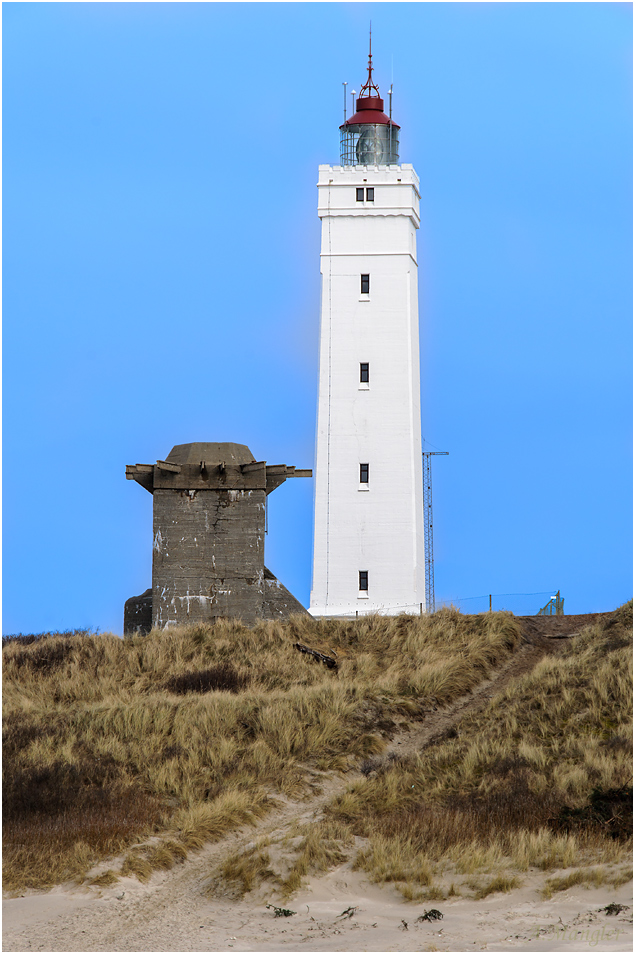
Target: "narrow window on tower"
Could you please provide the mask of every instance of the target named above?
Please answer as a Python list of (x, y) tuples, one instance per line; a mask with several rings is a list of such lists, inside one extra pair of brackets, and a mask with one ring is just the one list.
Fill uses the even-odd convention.
[(370, 202), (374, 202), (374, 189), (375, 188), (371, 187), (366, 189), (366, 200)]
[(368, 571), (359, 571), (359, 591), (364, 592), (368, 592)]
[(360, 484), (369, 484), (369, 463), (360, 463)]
[(360, 383), (369, 383), (369, 362), (360, 363)]
[(364, 188), (356, 188), (356, 201), (360, 202), (364, 201)]
[(361, 274), (361, 294), (369, 294), (370, 288), (370, 278), (369, 274)]

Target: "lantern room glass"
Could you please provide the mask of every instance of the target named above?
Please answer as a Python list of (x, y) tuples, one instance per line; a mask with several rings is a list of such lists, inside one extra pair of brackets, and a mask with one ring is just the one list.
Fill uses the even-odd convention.
[(341, 133), (341, 140), (340, 159), (341, 165), (394, 165), (399, 163), (399, 128), (393, 125), (379, 124), (353, 124), (340, 127)]

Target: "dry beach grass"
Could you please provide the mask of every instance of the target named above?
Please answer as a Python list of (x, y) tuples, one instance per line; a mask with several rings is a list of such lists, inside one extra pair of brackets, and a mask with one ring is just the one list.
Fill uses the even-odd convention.
[[(307, 873), (323, 871), (347, 858), (375, 882), (396, 882), (406, 899), (436, 900), (467, 892), (477, 898), (518, 887), (520, 874), (532, 869), (547, 871), (585, 865), (562, 886), (589, 883), (618, 885), (632, 877), (629, 867), (616, 868), (628, 859), (631, 847), (632, 783), (631, 603), (583, 631), (559, 654), (544, 657), (528, 674), (514, 681), (482, 710), (458, 722), (445, 739), (408, 758), (390, 755), (366, 761), (365, 777), (327, 804), (321, 821), (308, 827), (304, 834), (291, 834), (292, 851), (284, 852), (280, 873), (272, 872), (268, 850), (262, 846), (228, 858), (220, 874), (229, 884), (252, 888), (259, 879), (268, 879), (286, 897), (298, 889)], [(547, 896), (559, 890), (559, 879), (546, 881)], [(250, 857), (259, 862), (252, 873)], [(358, 841), (355, 853), (346, 849)]]
[[(448, 609), (430, 617), (373, 618), (319, 622), (300, 617), (285, 624), (267, 623), (250, 630), (230, 622), (128, 639), (77, 634), (22, 643), (10, 640), (4, 648), (4, 885), (8, 890), (50, 886), (68, 879), (83, 879), (96, 862), (119, 855), (118, 861), (92, 877), (91, 884), (104, 887), (129, 874), (143, 880), (239, 827), (256, 823), (280, 804), (318, 791), (321, 781), (350, 768), (363, 771), (331, 800), (325, 795), (317, 818), (229, 854), (210, 876), (210, 892), (240, 896), (260, 888), (288, 899), (311, 875), (347, 864), (377, 883), (395, 882), (406, 900), (440, 900), (457, 896), (480, 898), (514, 889), (529, 869), (545, 871), (545, 898), (570, 885), (617, 885), (631, 877), (626, 865), (631, 823), (631, 605), (597, 622), (489, 701), (485, 708), (455, 722), (444, 738), (431, 739), (424, 750), (399, 757), (390, 742), (427, 714), (463, 697), (512, 656), (520, 640), (519, 622), (508, 613), (467, 617)], [(338, 655), (339, 669), (329, 669), (294, 650), (296, 640)], [(575, 873), (553, 874), (576, 865)]]
[[(122, 869), (146, 879), (154, 868), (168, 867), (194, 849), (266, 814), (281, 796), (296, 797), (315, 789), (315, 771), (343, 771), (386, 749), (386, 738), (402, 724), (419, 717), (430, 705), (443, 705), (471, 690), (512, 653), (521, 638), (512, 614), (466, 616), (446, 609), (431, 617), (363, 618), (353, 621), (315, 621), (300, 616), (285, 623), (267, 622), (249, 630), (234, 620), (122, 640), (112, 635), (44, 635), (36, 640), (10, 640), (3, 646), (3, 876), (5, 889), (51, 886), (69, 879), (81, 879), (97, 861), (128, 850)], [(328, 669), (294, 650), (295, 641), (337, 653), (338, 669)], [(139, 848), (141, 842), (154, 834), (153, 845)]]

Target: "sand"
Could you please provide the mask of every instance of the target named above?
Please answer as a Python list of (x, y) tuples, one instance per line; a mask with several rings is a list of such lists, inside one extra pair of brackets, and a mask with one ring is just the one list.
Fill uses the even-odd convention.
[[(432, 903), (405, 902), (393, 888), (370, 884), (364, 877), (343, 866), (322, 877), (313, 879), (286, 905), (297, 913), (289, 917), (276, 917), (262, 897), (247, 897), (239, 901), (206, 898), (203, 891), (213, 865), (212, 846), (174, 871), (155, 874), (146, 886), (129, 877), (106, 889), (61, 888), (46, 894), (33, 894), (3, 901), (3, 951), (85, 951), (187, 952), (322, 951), (370, 952), (471, 951), (632, 951), (631, 883), (618, 888), (571, 889), (545, 901), (538, 895), (546, 874), (526, 874), (522, 888), (476, 901), (464, 898)], [(443, 919), (432, 922), (416, 922), (418, 915), (433, 907), (442, 912)], [(627, 910), (610, 917), (601, 910), (612, 901), (628, 906)], [(341, 914), (353, 908), (351, 916)]]

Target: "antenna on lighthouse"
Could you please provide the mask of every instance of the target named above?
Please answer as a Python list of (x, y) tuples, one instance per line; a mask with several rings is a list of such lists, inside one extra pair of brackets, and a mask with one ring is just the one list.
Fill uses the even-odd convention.
[(392, 82), (389, 91), (389, 152), (388, 161), (390, 165), (393, 157), (393, 151), (392, 134), (393, 130), (392, 115), (392, 104), (393, 86)]
[(346, 89), (348, 84), (347, 82), (343, 82), (344, 104), (344, 123), (346, 123), (347, 117), (347, 110), (346, 103), (347, 89)]

